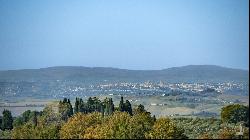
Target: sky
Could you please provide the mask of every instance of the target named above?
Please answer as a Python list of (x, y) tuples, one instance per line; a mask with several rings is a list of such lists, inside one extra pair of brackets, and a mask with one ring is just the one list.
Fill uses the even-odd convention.
[(55, 66), (76, 66), (99, 67), (111, 67), (138, 70), (154, 70), (189, 65), (216, 65), (233, 68), (244, 69), (249, 69), (249, 0), (21, 0), (0, 0), (0, 70), (41, 68)]

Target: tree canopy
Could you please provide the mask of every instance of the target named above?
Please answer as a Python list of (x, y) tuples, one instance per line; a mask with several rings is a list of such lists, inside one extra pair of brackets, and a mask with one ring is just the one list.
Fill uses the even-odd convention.
[(238, 104), (232, 104), (234, 105), (229, 105), (222, 108), (221, 114), (221, 118), (223, 122), (236, 123), (241, 122), (241, 121), (245, 123), (248, 127), (249, 125), (249, 107), (247, 106), (242, 105)]
[(159, 118), (154, 124), (151, 131), (147, 134), (147, 138), (154, 139), (185, 139), (188, 137), (184, 135), (184, 130), (180, 128), (177, 127), (174, 122), (173, 122), (168, 118)]

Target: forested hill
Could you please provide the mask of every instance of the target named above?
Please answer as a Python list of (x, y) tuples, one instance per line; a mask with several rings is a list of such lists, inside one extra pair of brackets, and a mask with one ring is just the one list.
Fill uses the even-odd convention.
[(138, 82), (150, 80), (151, 81), (155, 81), (178, 82), (224, 82), (228, 81), (243, 82), (249, 82), (249, 70), (244, 70), (228, 68), (212, 65), (189, 65), (181, 67), (176, 67), (160, 70), (131, 70), (114, 68), (104, 67), (93, 67), (67, 66), (50, 67), (48, 68), (34, 69), (12, 70), (0, 71), (0, 81), (35, 81), (58, 80), (79, 81), (86, 82), (98, 82), (107, 81), (111, 82), (115, 81)]

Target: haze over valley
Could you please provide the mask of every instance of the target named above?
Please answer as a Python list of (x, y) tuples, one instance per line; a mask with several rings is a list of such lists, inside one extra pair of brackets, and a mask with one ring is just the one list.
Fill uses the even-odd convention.
[[(187, 66), (170, 68), (161, 70), (131, 70), (114, 68), (96, 67), (80, 67), (66, 66), (35, 69), (18, 70), (0, 71), (0, 84), (1, 104), (6, 107), (15, 105), (25, 108), (38, 108), (42, 109), (45, 104), (49, 101), (61, 99), (66, 97), (74, 100), (75, 97), (82, 97), (87, 100), (89, 97), (96, 96), (101, 98), (108, 97), (118, 98), (121, 96), (129, 97), (133, 105), (144, 104), (154, 114), (159, 115), (172, 115), (182, 113), (183, 109), (187, 111), (184, 115), (194, 115), (194, 113), (200, 113), (204, 116), (218, 116), (219, 107), (226, 104), (239, 103), (248, 104), (249, 91), (248, 78), (248, 71), (244, 70), (227, 68), (213, 65), (189, 65)], [(166, 108), (174, 108), (185, 107), (181, 109), (173, 112), (159, 108)], [(17, 111), (16, 115), (21, 113), (21, 111)], [(24, 100), (23, 104), (17, 103)], [(159, 106), (158, 110), (154, 106)], [(34, 103), (28, 100), (34, 100)]]

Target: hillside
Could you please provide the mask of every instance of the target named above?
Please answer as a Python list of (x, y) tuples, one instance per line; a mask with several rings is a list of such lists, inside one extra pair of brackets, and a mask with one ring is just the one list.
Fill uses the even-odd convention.
[(91, 68), (92, 67), (67, 66), (51, 67), (47, 68), (35, 69), (13, 70), (4, 71), (0, 71), (0, 81), (36, 81), (59, 80), (79, 81), (92, 82), (100, 82), (104, 80), (115, 81), (146, 81), (144, 80), (158, 81), (160, 80), (170, 82), (223, 82), (227, 81), (246, 82), (248, 81), (249, 72), (246, 70), (234, 69), (217, 66), (211, 65), (188, 65), (190, 66), (176, 67), (160, 70), (131, 70), (112, 68), (97, 67)]

